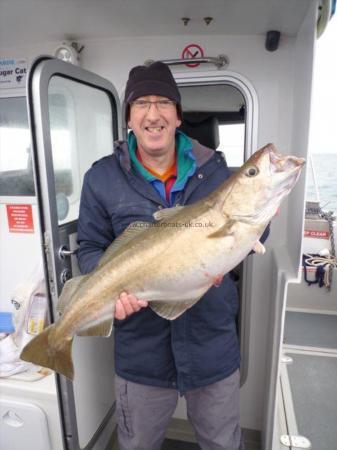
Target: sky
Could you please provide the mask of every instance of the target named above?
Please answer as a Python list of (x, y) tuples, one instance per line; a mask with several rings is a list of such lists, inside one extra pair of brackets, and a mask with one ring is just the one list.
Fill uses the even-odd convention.
[(323, 34), (317, 41), (314, 68), (313, 92), (311, 114), (310, 141), (309, 148), (311, 153), (333, 153), (337, 154), (337, 116), (336, 112), (337, 106), (337, 63), (336, 59), (337, 49), (337, 20), (336, 13), (332, 18)]

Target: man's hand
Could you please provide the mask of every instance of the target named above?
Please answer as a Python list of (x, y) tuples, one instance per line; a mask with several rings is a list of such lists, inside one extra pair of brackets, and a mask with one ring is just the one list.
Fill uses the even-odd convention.
[(115, 319), (122, 320), (134, 313), (138, 311), (142, 308), (148, 306), (148, 302), (144, 300), (140, 300), (135, 296), (133, 294), (129, 294), (125, 292), (122, 292), (116, 303), (115, 314)]

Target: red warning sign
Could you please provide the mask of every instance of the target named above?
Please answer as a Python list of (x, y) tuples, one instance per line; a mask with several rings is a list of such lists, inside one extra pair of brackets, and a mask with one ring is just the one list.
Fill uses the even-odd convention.
[[(189, 45), (185, 47), (182, 53), (181, 58), (183, 59), (202, 58), (204, 55), (204, 51), (200, 45), (196, 44), (189, 44)], [(200, 63), (187, 63), (186, 66), (189, 67), (196, 67), (200, 65)]]
[(8, 222), (9, 232), (16, 233), (33, 233), (34, 231), (33, 219), (32, 210), (32, 205), (14, 204), (9, 204), (11, 205), (6, 205)]
[(329, 235), (330, 235), (329, 231), (313, 230), (304, 230), (304, 236), (307, 237), (318, 238), (325, 239), (329, 239)]

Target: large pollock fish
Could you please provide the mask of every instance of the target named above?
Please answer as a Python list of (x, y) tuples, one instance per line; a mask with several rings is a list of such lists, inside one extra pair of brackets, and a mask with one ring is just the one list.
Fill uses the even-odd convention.
[(266, 250), (259, 240), (268, 223), (275, 214), (283, 198), (291, 191), (299, 176), (304, 159), (279, 154), (273, 144), (269, 144), (257, 152), (234, 174), (210, 195), (192, 205), (167, 209), (155, 213), (155, 224), (136, 222), (130, 225), (125, 232), (108, 247), (101, 259), (97, 268), (89, 274), (74, 278), (66, 282), (59, 300), (60, 319), (37, 336), (22, 350), (21, 359), (52, 369), (73, 380), (74, 373), (71, 352), (73, 336), (110, 336), (112, 327), (116, 300), (123, 291), (131, 292), (140, 299), (149, 300), (149, 306), (160, 316), (171, 320), (175, 319), (196, 303), (212, 285), (219, 285), (223, 276), (241, 262), (252, 249), (261, 254)]

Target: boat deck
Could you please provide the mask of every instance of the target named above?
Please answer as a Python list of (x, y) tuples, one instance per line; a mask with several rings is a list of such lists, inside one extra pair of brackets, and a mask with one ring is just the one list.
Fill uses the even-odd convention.
[(200, 450), (200, 446), (198, 444), (187, 442), (170, 439), (166, 439), (163, 444), (161, 448), (161, 450)]
[[(161, 450), (201, 450), (201, 448), (198, 444), (194, 443), (181, 441), (170, 439), (165, 439), (165, 440), (161, 448)], [(259, 450), (261, 449), (261, 445), (259, 443), (255, 442), (251, 442), (250, 440), (244, 439), (245, 443), (244, 447), (245, 449), (246, 450)], [(245, 437), (245, 432), (244, 435)]]
[(337, 349), (337, 315), (319, 314), (300, 312), (287, 311), (286, 316), (284, 335), (284, 344), (307, 347), (324, 348)]
[(330, 450), (337, 449), (337, 429), (336, 425), (337, 415), (337, 315), (319, 314), (301, 312), (287, 311), (286, 315), (284, 339), (284, 352), (293, 359), (293, 363), (287, 365), (287, 373), (291, 400), (289, 403), (293, 409), (291, 416), (295, 417), (298, 434), (302, 435), (309, 439), (313, 449), (322, 450)]
[(299, 433), (309, 439), (312, 445), (312, 449), (323, 450), (332, 450), (337, 448), (337, 429), (336, 425), (337, 415), (337, 357), (296, 354), (290, 354), (294, 362), (287, 367), (295, 416)]

